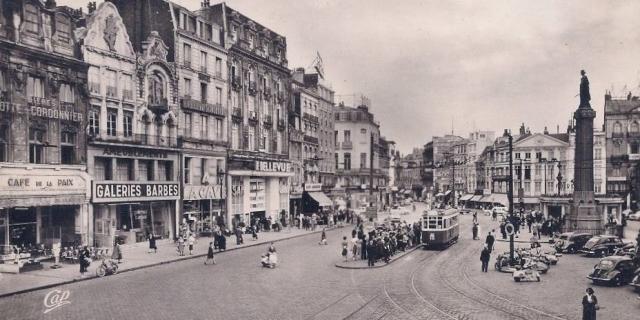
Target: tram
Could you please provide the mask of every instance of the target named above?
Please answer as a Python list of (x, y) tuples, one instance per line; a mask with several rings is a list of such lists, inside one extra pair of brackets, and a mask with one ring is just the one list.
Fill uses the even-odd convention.
[(459, 235), (459, 211), (456, 209), (438, 209), (425, 211), (422, 217), (422, 227), (421, 242), (425, 248), (441, 249), (445, 249), (457, 242)]

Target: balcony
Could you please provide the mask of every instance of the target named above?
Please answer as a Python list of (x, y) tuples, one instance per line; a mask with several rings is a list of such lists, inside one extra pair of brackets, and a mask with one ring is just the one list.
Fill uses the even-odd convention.
[(248, 120), (252, 122), (256, 122), (257, 124), (258, 120), (258, 117), (256, 111), (249, 111)]
[(278, 118), (277, 123), (278, 130), (283, 131), (285, 130), (286, 126), (285, 120), (283, 119), (279, 119)]
[(215, 77), (216, 78), (222, 80), (222, 72), (220, 71), (216, 71), (214, 75)]
[(117, 87), (113, 86), (106, 86), (106, 96), (108, 97), (117, 98)]
[(131, 136), (127, 137), (121, 135), (117, 136), (103, 135), (97, 134), (99, 135), (89, 135), (88, 138), (89, 142), (119, 143), (123, 144), (144, 145), (152, 146), (169, 147), (173, 148), (178, 147), (177, 137), (160, 136), (148, 134), (135, 134)]
[(304, 135), (304, 142), (308, 143), (317, 144), (319, 143), (319, 139), (317, 137), (307, 136), (309, 135)]
[(285, 96), (286, 96), (284, 91), (280, 91), (278, 92), (277, 93), (277, 102), (279, 103), (283, 103), (285, 100)]
[(217, 146), (221, 146), (225, 147), (228, 146), (228, 142), (223, 140), (224, 139), (218, 139), (198, 138), (187, 136), (180, 136), (178, 139), (178, 147), (183, 147), (188, 143), (200, 144)]
[(318, 117), (307, 113), (303, 113), (303, 120), (305, 120), (314, 123), (318, 124), (319, 122), (319, 121)]
[(239, 91), (242, 87), (241, 81), (240, 78), (241, 77), (235, 76), (232, 79), (232, 87), (235, 91)]
[(186, 69), (187, 68), (191, 69), (191, 62), (190, 60), (187, 60), (183, 61), (183, 65)]
[(341, 148), (344, 150), (351, 150), (353, 147), (353, 145), (351, 141), (345, 141), (341, 143)]
[(273, 120), (271, 115), (264, 115), (263, 118), (263, 122), (265, 126), (270, 127), (273, 125)]
[(236, 118), (237, 119), (242, 119), (242, 109), (238, 107), (233, 107), (232, 112), (232, 117)]
[(497, 174), (493, 174), (492, 176), (492, 180), (495, 181), (508, 181), (510, 177), (511, 176), (507, 175), (501, 174), (503, 175)]
[(624, 155), (611, 156), (609, 160), (613, 163), (618, 163), (616, 164), (627, 162), (629, 161), (629, 156), (628, 154), (624, 154)]
[(203, 72), (202, 68), (201, 70), (198, 74), (199, 81), (208, 82), (206, 83), (210, 82), (211, 78), (206, 72), (206, 67)]
[(263, 94), (265, 98), (269, 98), (273, 95), (272, 94), (271, 88), (267, 87), (266, 87), (264, 88), (263, 89)]
[(156, 99), (155, 100), (152, 96), (148, 96), (148, 108), (154, 112), (159, 113), (164, 113), (169, 111), (168, 102), (166, 98)]
[(204, 103), (200, 101), (189, 98), (191, 97), (186, 97), (181, 99), (181, 106), (182, 108), (215, 115), (224, 117), (226, 114), (226, 110), (220, 104), (216, 104)]
[(637, 132), (629, 131), (627, 134), (628, 137), (631, 138), (640, 138), (640, 132)]
[(290, 141), (302, 143), (304, 139), (304, 133), (300, 130), (296, 129), (292, 129), (288, 132), (290, 133), (289, 136)]

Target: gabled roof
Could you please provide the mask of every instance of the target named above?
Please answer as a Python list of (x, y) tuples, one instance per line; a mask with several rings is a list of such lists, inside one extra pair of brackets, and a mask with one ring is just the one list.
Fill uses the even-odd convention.
[(605, 114), (610, 113), (623, 113), (632, 112), (633, 109), (640, 108), (640, 100), (616, 99), (605, 99)]

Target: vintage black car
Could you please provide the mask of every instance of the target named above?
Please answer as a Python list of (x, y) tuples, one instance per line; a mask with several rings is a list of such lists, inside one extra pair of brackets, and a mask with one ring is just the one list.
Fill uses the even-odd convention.
[(563, 253), (575, 253), (580, 251), (587, 242), (587, 241), (593, 237), (593, 235), (586, 233), (575, 233), (565, 233), (560, 236), (560, 239), (555, 241), (555, 247), (556, 251)]
[(583, 253), (588, 256), (592, 256), (603, 257), (613, 254), (617, 249), (622, 247), (625, 245), (619, 237), (608, 235), (602, 235), (598, 236), (594, 236), (585, 243), (583, 247), (579, 252)]
[(636, 266), (631, 258), (624, 256), (612, 256), (608, 257), (602, 258), (598, 264), (594, 266), (593, 272), (586, 277), (591, 279), (594, 284), (598, 284), (605, 283), (620, 286), (625, 285), (632, 281), (632, 280), (638, 271)]
[(631, 283), (631, 284), (636, 292), (640, 292), (640, 272), (636, 272), (636, 274), (634, 278)]

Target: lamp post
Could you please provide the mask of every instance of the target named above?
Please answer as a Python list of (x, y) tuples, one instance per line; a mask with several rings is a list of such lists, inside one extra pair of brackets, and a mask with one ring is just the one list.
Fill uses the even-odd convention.
[[(509, 218), (511, 224), (514, 220), (513, 203), (513, 160), (512, 156), (513, 150), (513, 139), (509, 131), (505, 128), (503, 136), (504, 137), (508, 138), (509, 148), (509, 167), (508, 190), (509, 212)], [(510, 242), (510, 247), (509, 256), (511, 265), (515, 264), (514, 253), (514, 234), (512, 233), (509, 240)]]

